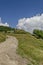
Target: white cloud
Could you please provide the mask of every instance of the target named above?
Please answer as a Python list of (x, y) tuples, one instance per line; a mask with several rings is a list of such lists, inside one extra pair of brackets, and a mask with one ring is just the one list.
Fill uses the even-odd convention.
[(5, 26), (9, 27), (9, 25), (6, 21), (6, 23), (2, 23), (1, 16), (0, 19), (0, 26)]
[(28, 18), (23, 18), (18, 20), (17, 28), (19, 29), (23, 29), (30, 32), (31, 33), (32, 33), (34, 29), (39, 29), (43, 30), (43, 14), (39, 15), (38, 15)]

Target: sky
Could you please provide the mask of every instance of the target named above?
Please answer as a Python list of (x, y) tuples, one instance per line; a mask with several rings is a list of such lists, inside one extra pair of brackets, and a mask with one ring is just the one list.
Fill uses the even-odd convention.
[[(23, 21), (24, 17), (26, 22), (27, 18), (31, 18), (30, 19), (36, 16), (42, 16), (43, 12), (43, 0), (0, 0), (0, 18), (1, 18), (3, 23), (7, 22), (11, 27), (16, 27), (16, 25), (19, 29), (19, 25), (18, 27), (20, 20), (21, 18)], [(27, 23), (25, 27), (29, 26), (27, 25)], [(35, 18), (35, 20), (36, 20), (36, 19)], [(39, 19), (39, 21), (40, 21), (40, 20)], [(28, 22), (29, 22), (29, 21), (28, 20)]]

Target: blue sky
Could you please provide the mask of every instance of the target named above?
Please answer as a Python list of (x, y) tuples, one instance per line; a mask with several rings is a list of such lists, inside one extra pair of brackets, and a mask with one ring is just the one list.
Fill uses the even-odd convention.
[(43, 12), (43, 0), (0, 0), (0, 17), (1, 17), (3, 22), (8, 22), (9, 23), (11, 27), (16, 27), (17, 24), (19, 19), (26, 17), (27, 18), (34, 16), (38, 14), (42, 14)]

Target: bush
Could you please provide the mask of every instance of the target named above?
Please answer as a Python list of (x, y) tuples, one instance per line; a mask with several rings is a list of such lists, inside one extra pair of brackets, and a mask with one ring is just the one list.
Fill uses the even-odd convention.
[(41, 30), (36, 29), (33, 31), (33, 35), (38, 38), (42, 38), (43, 40), (43, 31)]

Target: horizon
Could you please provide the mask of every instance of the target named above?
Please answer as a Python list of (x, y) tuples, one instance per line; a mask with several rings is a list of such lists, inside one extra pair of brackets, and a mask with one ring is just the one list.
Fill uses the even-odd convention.
[[(43, 28), (43, 25), (42, 25), (43, 23), (42, 22), (43, 20), (42, 19), (43, 17), (42, 14), (43, 14), (43, 0), (0, 0), (0, 18), (2, 18), (2, 23), (6, 23), (7, 22), (11, 27), (15, 27), (16, 28), (16, 25), (19, 28), (30, 31), (31, 28), (33, 28), (31, 27), (32, 24), (35, 24), (32, 22), (37, 21), (35, 23), (37, 22), (37, 26), (38, 28)], [(27, 22), (26, 22), (28, 18), (28, 22), (30, 22), (31, 21), (31, 23), (28, 24), (27, 26)], [(38, 19), (39, 19), (39, 26), (38, 26)], [(21, 23), (21, 20), (22, 20), (22, 23)], [(32, 18), (32, 20), (30, 20)], [(40, 23), (42, 24), (40, 25)], [(28, 27), (30, 25), (30, 27)], [(35, 25), (33, 27), (35, 26), (36, 27)], [(23, 21), (23, 20), (25, 20)], [(23, 25), (21, 26), (21, 25)], [(26, 25), (24, 26), (24, 25)], [(37, 17), (36, 17), (37, 16)], [(25, 19), (24, 19), (25, 18)], [(35, 18), (35, 19), (34, 18)], [(40, 18), (40, 19), (39, 19)], [(37, 19), (37, 20), (36, 19)], [(41, 20), (40, 19), (41, 19)], [(30, 21), (29, 20), (30, 20)], [(24, 22), (25, 21), (25, 22)], [(41, 22), (40, 21), (41, 21)], [(31, 25), (30, 24), (31, 24)], [(19, 25), (19, 26), (18, 26)], [(42, 27), (41, 27), (42, 26)], [(29, 28), (30, 28), (30, 29)], [(29, 30), (28, 29), (29, 29)]]

